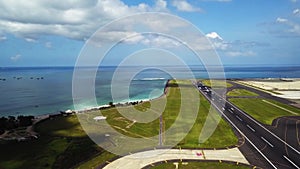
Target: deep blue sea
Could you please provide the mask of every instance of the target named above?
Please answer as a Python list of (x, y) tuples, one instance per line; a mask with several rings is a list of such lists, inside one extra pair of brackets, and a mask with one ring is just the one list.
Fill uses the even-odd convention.
[[(36, 115), (40, 115), (62, 111), (70, 109), (74, 109), (72, 94), (72, 89), (73, 67), (29, 67), (9, 68), (0, 68), (0, 116)], [(121, 94), (113, 102), (124, 102), (132, 100), (136, 100), (151, 99), (159, 96), (163, 93), (164, 87), (168, 79), (173, 78), (191, 78), (188, 74), (185, 69), (176, 66), (168, 68), (169, 73), (155, 68), (146, 69), (136, 74), (131, 79), (129, 90), (129, 98), (126, 97), (126, 93), (121, 92), (128, 92), (121, 90), (117, 93)], [(240, 67), (234, 66), (227, 66), (225, 69), (225, 78), (300, 78), (300, 66), (293, 66), (261, 67), (244, 66)], [(111, 91), (111, 79), (117, 67), (109, 66), (99, 68), (95, 80), (95, 93), (98, 105), (91, 105), (88, 100), (83, 101), (81, 105), (82, 109), (92, 107), (108, 104), (112, 100)], [(200, 66), (190, 66), (192, 72), (196, 78), (209, 78), (205, 68)], [(118, 79), (121, 86), (123, 80), (128, 78), (126, 72), (136, 71), (136, 67), (127, 67), (122, 69), (123, 75)], [(222, 71), (218, 68), (214, 68), (212, 73), (214, 78), (218, 78)], [(90, 68), (81, 68), (88, 72)], [(82, 76), (83, 79), (92, 77), (86, 76)]]

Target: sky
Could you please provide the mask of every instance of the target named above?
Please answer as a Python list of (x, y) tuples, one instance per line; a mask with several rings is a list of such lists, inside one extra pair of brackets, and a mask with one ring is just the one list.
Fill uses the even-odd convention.
[[(76, 0), (65, 0), (64, 2), (57, 0), (29, 0), (0, 0), (0, 67), (19, 66), (74, 66), (81, 51), (88, 39), (101, 27), (113, 21), (122, 17), (147, 12), (161, 12), (181, 17), (197, 27), (212, 44), (224, 65), (267, 65), (271, 66), (284, 65), (300, 65), (300, 0), (193, 0), (150, 0), (146, 1), (138, 0), (92, 0), (88, 1)], [(141, 44), (145, 47), (163, 47), (170, 49), (167, 43), (172, 43), (167, 38), (141, 35), (123, 42), (132, 48), (121, 46), (116, 48), (115, 55), (108, 56), (106, 65), (118, 65), (122, 54), (130, 55), (134, 50), (138, 50), (137, 44)], [(132, 30), (128, 30), (121, 32), (112, 31), (102, 37), (106, 41), (126, 35)], [(176, 27), (176, 24), (162, 18), (158, 21), (164, 26)], [(152, 60), (151, 56), (145, 56), (145, 60)], [(195, 64), (195, 62), (187, 59), (188, 64)], [(164, 29), (159, 26), (152, 30)], [(153, 24), (148, 24), (149, 27), (155, 25), (153, 20)], [(183, 58), (189, 56), (184, 56), (183, 51), (181, 53)], [(195, 47), (200, 44), (191, 44)], [(136, 43), (134, 47), (131, 46)]]

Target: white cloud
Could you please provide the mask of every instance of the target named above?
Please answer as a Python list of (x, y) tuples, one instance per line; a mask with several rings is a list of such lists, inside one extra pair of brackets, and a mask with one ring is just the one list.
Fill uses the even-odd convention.
[(206, 33), (206, 37), (213, 39), (218, 39), (222, 40), (224, 39), (215, 32), (212, 32), (207, 34)]
[(167, 11), (167, 2), (164, 0), (156, 0), (156, 3), (152, 6), (143, 3), (133, 6), (129, 6), (125, 4), (120, 0), (93, 0), (89, 1), (73, 0), (67, 0), (62, 3), (60, 0), (43, 1), (37, 0), (25, 1), (27, 0), (12, 0), (8, 1), (0, 1), (0, 33), (10, 33), (20, 37), (36, 40), (42, 35), (55, 35), (67, 37), (73, 39), (83, 40), (90, 36), (93, 33), (101, 26), (115, 19), (137, 13), (141, 12), (156, 11)]
[(288, 22), (288, 20), (287, 19), (278, 17), (276, 20), (276, 22), (281, 23)]
[(6, 39), (8, 38), (4, 36), (0, 36), (0, 41), (8, 40)]
[(299, 0), (291, 0), (291, 2), (295, 3)]
[(286, 27), (280, 28), (284, 30), (280, 32), (284, 35), (286, 35), (299, 36), (300, 34), (300, 25), (297, 23), (290, 21), (287, 19), (281, 18), (277, 18), (276, 22), (281, 24), (285, 26)]
[(50, 42), (46, 42), (45, 45), (46, 48), (52, 48), (52, 43)]
[(38, 41), (36, 39), (30, 38), (26, 38), (24, 39), (28, 42), (35, 43)]
[(21, 56), (22, 55), (18, 54), (9, 58), (11, 59), (11, 60), (15, 62), (19, 60), (21, 57)]
[(202, 11), (201, 8), (195, 7), (191, 5), (191, 4), (184, 0), (173, 0), (172, 4), (175, 8), (176, 7), (177, 10), (187, 12), (198, 12)]
[(234, 57), (243, 56), (254, 56), (257, 54), (255, 52), (251, 51), (231, 51), (224, 53), (228, 56)]
[(291, 23), (290, 26), (291, 24), (291, 28), (287, 30), (289, 31), (287, 32), (289, 32), (297, 36), (300, 36), (300, 25), (295, 23)]
[(222, 2), (231, 2), (233, 0), (217, 0), (215, 1)]
[(166, 10), (167, 6), (167, 2), (164, 0), (157, 0), (155, 4), (155, 10), (160, 11)]
[(296, 9), (294, 10), (293, 11), (294, 16), (295, 15), (299, 15), (300, 13), (300, 9)]
[(223, 39), (219, 34), (215, 32), (210, 32), (212, 33), (209, 33), (205, 35), (212, 43), (216, 49), (224, 50), (228, 49), (229, 45), (229, 43), (223, 40)]
[(250, 50), (253, 49), (260, 46), (268, 46), (268, 44), (256, 42), (254, 41), (246, 41), (238, 40), (230, 42), (229, 42), (225, 40), (216, 32), (210, 32), (205, 35), (211, 42), (215, 49), (219, 50), (220, 52), (224, 53), (229, 56), (252, 56), (256, 55), (256, 53)]
[[(132, 37), (132, 33), (129, 38), (127, 38), (122, 41), (123, 43), (132, 44), (136, 44), (138, 43), (146, 45), (152, 47), (173, 48), (176, 47), (180, 45), (181, 45), (181, 43), (174, 39), (168, 37), (162, 36), (164, 35), (153, 34), (149, 34), (143, 35), (139, 33), (135, 33)], [(129, 32), (128, 34), (130, 34)]]

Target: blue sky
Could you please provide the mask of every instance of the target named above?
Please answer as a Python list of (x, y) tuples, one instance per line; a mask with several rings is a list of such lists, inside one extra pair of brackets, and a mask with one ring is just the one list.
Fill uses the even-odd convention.
[[(243, 65), (247, 64), (272, 65), (300, 65), (300, 0), (199, 0), (172, 0), (168, 1), (162, 0), (138, 1), (124, 0), (95, 0), (89, 1), (71, 0), (67, 0), (63, 2), (56, 0), (47, 1), (33, 0), (29, 1), (23, 0), (0, 0), (0, 45), (0, 66), (74, 66), (77, 58), (83, 46), (88, 38), (98, 29), (102, 26), (114, 20), (125, 16), (143, 12), (162, 12), (172, 14), (183, 18), (190, 22), (202, 31), (215, 47), (223, 63), (227, 65)], [(113, 61), (121, 58), (112, 59), (107, 64), (112, 65), (119, 63)], [(122, 53), (126, 48), (122, 47), (115, 53)]]

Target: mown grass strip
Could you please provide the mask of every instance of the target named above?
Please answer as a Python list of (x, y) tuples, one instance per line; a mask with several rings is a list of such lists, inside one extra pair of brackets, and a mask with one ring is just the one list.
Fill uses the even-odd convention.
[[(264, 101), (264, 99), (263, 99), (259, 98), (231, 98), (228, 100), (244, 111), (260, 122), (264, 124), (271, 125), (273, 120), (279, 117), (284, 116), (295, 116), (295, 114), (268, 103)], [(287, 105), (281, 103), (273, 100), (267, 99), (265, 99), (266, 100), (271, 103), (275, 104), (300, 115), (300, 109)]]

